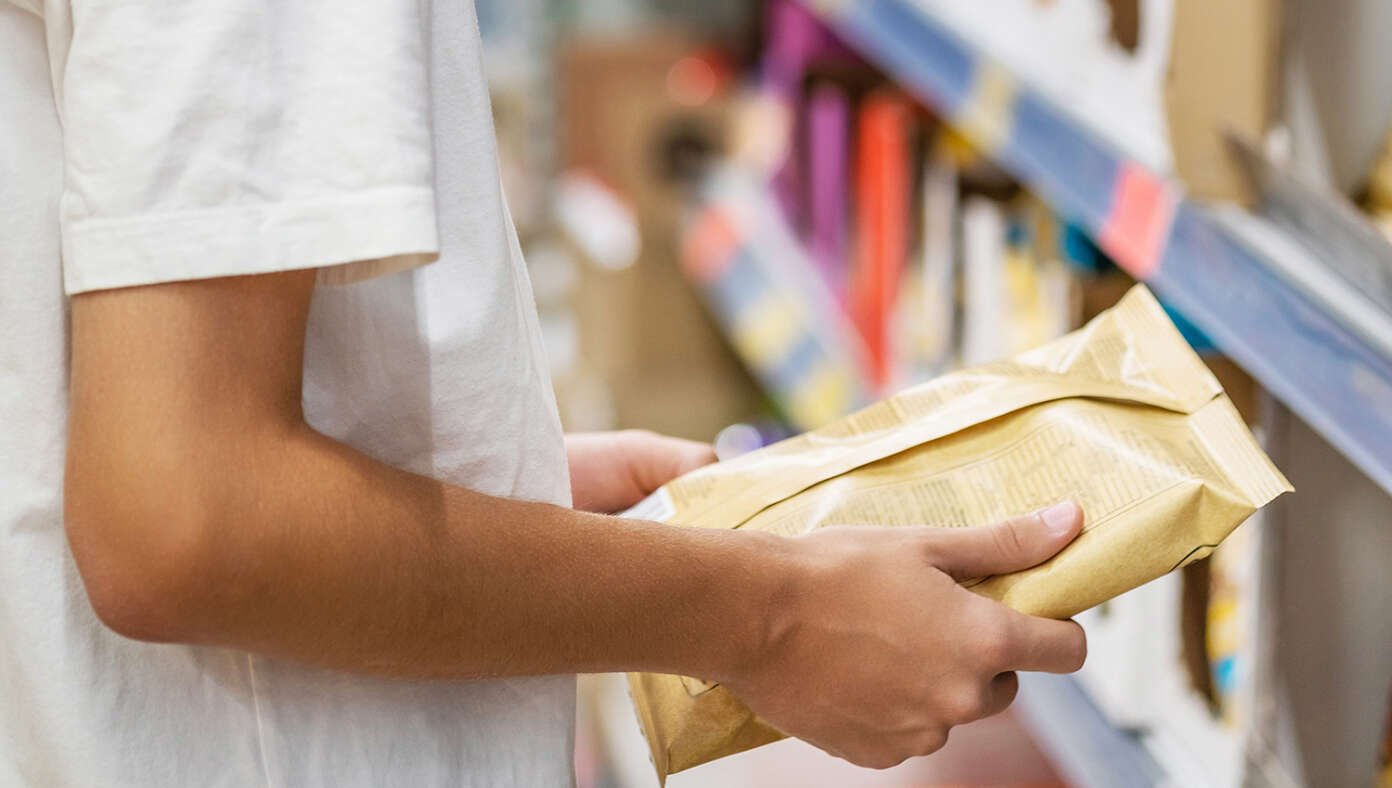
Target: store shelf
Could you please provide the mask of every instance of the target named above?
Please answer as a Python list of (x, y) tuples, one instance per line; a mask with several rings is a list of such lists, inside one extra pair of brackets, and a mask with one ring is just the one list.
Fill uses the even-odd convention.
[[(1352, 326), (1326, 296), (1316, 297), (1308, 286), (1308, 278), (1335, 278), (1312, 257), (1299, 266), (1305, 278), (1289, 277), (1260, 250), (1205, 207), (1185, 199), (1180, 187), (1118, 152), (1117, 147), (1019, 80), (910, 0), (809, 0), (808, 4), (855, 46), (935, 109), (1063, 215), (1085, 227), (1124, 269), (1146, 282), (1385, 491), (1392, 493), (1392, 362), (1384, 343), (1370, 339), (1368, 325)], [(1392, 338), (1392, 317), (1380, 312), (1372, 333)]]
[(1021, 690), (1016, 708), (1026, 721), (1041, 747), (1046, 751), (1069, 784), (1085, 788), (1137, 788), (1166, 784), (1164, 772), (1151, 756), (1138, 737), (1113, 726), (1093, 703), (1084, 689), (1072, 677), (1044, 674), (1021, 674)]

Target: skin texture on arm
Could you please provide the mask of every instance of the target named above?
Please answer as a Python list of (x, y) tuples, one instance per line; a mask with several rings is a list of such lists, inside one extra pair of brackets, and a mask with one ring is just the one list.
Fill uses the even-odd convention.
[(81, 295), (73, 303), (73, 374), (67, 488), (69, 539), (97, 611), (116, 629), (136, 637), (238, 647), (341, 669), (410, 677), (481, 676), (603, 670), (626, 664), (671, 668), (686, 660), (711, 670), (736, 656), (716, 650), (757, 639), (752, 631), (707, 641), (698, 647), (652, 611), (665, 610), (696, 622), (706, 615), (703, 594), (716, 584), (716, 564), (686, 560), (691, 551), (712, 552), (737, 576), (750, 561), (753, 545), (588, 515), (550, 506), (494, 498), (388, 467), (311, 430), (302, 420), (300, 399), (303, 335), (314, 274), (297, 273), (184, 283)]
[[(884, 765), (940, 747), (950, 726), (1002, 709), (1014, 692), (1012, 669), (1075, 670), (1086, 648), (1076, 624), (1028, 618), (959, 588), (953, 577), (1026, 568), (1047, 559), (1077, 534), (1082, 518), (1074, 506), (1048, 521), (1039, 515), (979, 530), (835, 528), (804, 539), (672, 527), (487, 496), (383, 465), (308, 428), (300, 410), (302, 351), (314, 273), (292, 272), (89, 293), (72, 300), (72, 368), (66, 497), (68, 537), (95, 611), (109, 626), (131, 638), (233, 647), (335, 669), (392, 677), (451, 678), (622, 670), (673, 672), (726, 682), (773, 724), (861, 764)], [(590, 458), (572, 473), (580, 505), (601, 510), (620, 509), (688, 466), (708, 461), (705, 450), (628, 437), (630, 459), (616, 461), (601, 437), (571, 442), (571, 459)], [(823, 689), (809, 702), (805, 686)]]

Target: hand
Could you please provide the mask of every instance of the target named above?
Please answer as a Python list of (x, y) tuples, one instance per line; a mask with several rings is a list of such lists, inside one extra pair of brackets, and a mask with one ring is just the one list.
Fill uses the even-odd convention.
[(952, 727), (1002, 712), (1012, 701), (1019, 686), (1014, 670), (1066, 673), (1079, 670), (1087, 654), (1084, 632), (1076, 623), (1029, 617), (958, 586), (960, 579), (1013, 572), (1043, 563), (1076, 537), (1082, 526), (1082, 512), (1071, 502), (989, 527), (964, 529), (910, 528), (827, 528), (793, 541), (792, 562), (800, 567), (778, 612), (768, 647), (748, 672), (724, 683), (771, 725), (859, 765), (883, 769), (942, 748)]
[(597, 513), (613, 513), (629, 508), (670, 480), (717, 460), (711, 445), (661, 435), (643, 430), (626, 431), (567, 435), (566, 440), (574, 508)]

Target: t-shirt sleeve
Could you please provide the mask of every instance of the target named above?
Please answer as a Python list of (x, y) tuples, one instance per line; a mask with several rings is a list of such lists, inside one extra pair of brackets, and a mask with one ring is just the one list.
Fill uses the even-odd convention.
[(76, 0), (68, 6), (66, 49), (53, 54), (55, 92), (64, 133), (64, 187), (60, 205), (65, 288), (69, 293), (182, 280), (318, 267), (321, 281), (346, 282), (429, 262), (437, 253), (427, 46), (419, 2), (344, 2), (337, 0)]

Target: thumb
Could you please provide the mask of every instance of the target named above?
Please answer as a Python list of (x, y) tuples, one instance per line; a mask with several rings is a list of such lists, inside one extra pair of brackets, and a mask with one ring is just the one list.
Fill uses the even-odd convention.
[(1063, 502), (1037, 512), (1012, 518), (990, 526), (940, 531), (934, 536), (930, 549), (934, 565), (960, 580), (976, 577), (1009, 573), (1032, 567), (1047, 561), (1080, 534), (1083, 522), (1083, 512), (1075, 502)]

